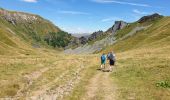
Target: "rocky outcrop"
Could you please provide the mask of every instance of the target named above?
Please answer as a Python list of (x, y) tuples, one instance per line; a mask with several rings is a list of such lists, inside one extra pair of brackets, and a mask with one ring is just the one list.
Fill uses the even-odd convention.
[(77, 37), (73, 37), (69, 44), (67, 44), (69, 45), (64, 48), (65, 49), (66, 49), (78, 47), (82, 45), (86, 44), (88, 39), (85, 37), (83, 36), (79, 38)]
[(115, 24), (110, 28), (106, 31), (106, 33), (113, 34), (118, 30), (122, 29), (128, 25), (129, 24), (123, 21), (115, 21)]
[(99, 37), (103, 36), (104, 35), (108, 35), (113, 34), (117, 31), (121, 29), (122, 29), (128, 25), (129, 24), (123, 21), (115, 21), (115, 24), (105, 32), (101, 31), (94, 32), (89, 38), (89, 40), (93, 40), (98, 38)]
[(79, 37), (74, 37), (74, 39), (72, 39), (72, 40), (68, 46), (69, 47), (65, 47), (68, 48), (73, 47), (78, 46), (76, 47), (84, 45), (90, 41), (94, 40), (102, 36), (103, 36), (104, 32), (100, 30), (100, 31), (95, 32), (88, 36), (82, 36), (78, 38)]
[[(81, 54), (88, 53), (86, 54), (97, 52), (103, 49), (108, 46), (112, 45), (118, 41), (123, 40), (127, 38), (132, 36), (140, 31), (146, 30), (147, 29), (152, 26), (153, 22), (156, 22), (154, 21), (158, 20), (163, 17), (163, 16), (156, 13), (155, 14), (147, 16), (145, 16), (138, 20), (138, 21), (131, 24), (129, 24), (123, 21), (116, 21), (114, 25), (105, 32), (95, 32), (89, 37), (88, 41), (90, 40), (94, 40), (96, 41), (92, 41), (94, 42), (89, 44), (87, 43), (85, 44), (73, 49), (68, 49), (63, 52), (67, 53), (76, 54)], [(120, 38), (118, 38), (116, 37), (117, 33), (119, 34), (119, 32), (117, 32), (117, 31), (127, 27), (127, 28), (131, 30), (128, 32), (126, 30), (121, 31), (124, 32), (126, 32), (128, 33), (124, 33), (122, 37)], [(151, 23), (141, 24), (142, 23), (147, 22), (151, 21), (152, 21)], [(101, 36), (103, 37), (98, 39), (95, 37), (99, 37)], [(135, 26), (129, 27), (131, 26), (129, 25), (137, 25)], [(138, 24), (135, 23), (139, 22), (138, 23)], [(95, 40), (96, 38), (97, 40)]]
[(87, 38), (83, 36), (79, 38), (80, 44), (84, 44), (83, 45), (87, 43), (88, 42), (88, 38)]
[(101, 50), (106, 47), (114, 44), (118, 41), (122, 40), (128, 37), (133, 35), (139, 31), (147, 29), (152, 25), (147, 25), (149, 26), (142, 26), (138, 27), (138, 26), (131, 30), (131, 31), (121, 38), (117, 40), (114, 36), (115, 35), (110, 35), (100, 40), (95, 42), (94, 44), (90, 45), (86, 44), (75, 49), (68, 49), (64, 51), (64, 53), (71, 54), (91, 54), (95, 52), (99, 52)]
[(92, 41), (91, 40), (97, 39), (97, 38), (102, 36), (104, 33), (103, 31), (99, 30), (99, 31), (92, 33), (88, 39), (88, 40)]
[(129, 24), (123, 21), (115, 21), (115, 24), (105, 32), (104, 32), (101, 30), (95, 32), (90, 35), (85, 37), (86, 36), (83, 36), (79, 38), (74, 38), (67, 48), (69, 48), (71, 44), (72, 47), (75, 47), (75, 45), (79, 47), (80, 46), (84, 45), (89, 42), (92, 41), (96, 42), (95, 41), (99, 38), (102, 39), (106, 37), (104, 36), (114, 35), (115, 32), (121, 29), (122, 29), (128, 25)]
[[(116, 41), (114, 37), (114, 33), (119, 30), (122, 29), (128, 25), (128, 23), (121, 21), (116, 21), (114, 25), (105, 32), (104, 32), (100, 30), (91, 34), (89, 37), (82, 37), (77, 39), (77, 37), (74, 41), (74, 44), (76, 39), (76, 43), (80, 45), (76, 45), (79, 47), (73, 49), (69, 48), (68, 48), (63, 52), (68, 53), (78, 54), (85, 53), (92, 53), (96, 51), (100, 51), (102, 48), (108, 46), (106, 45), (111, 45), (115, 43)], [(94, 43), (90, 45), (87, 43), (90, 41), (94, 41)], [(101, 39), (97, 41), (98, 38), (99, 38)], [(73, 42), (70, 44), (74, 45)]]
[(0, 9), (0, 16), (6, 20), (14, 25), (16, 25), (18, 23), (25, 23), (26, 22), (31, 23), (39, 19), (39, 20), (41, 19), (37, 17), (39, 16), (35, 15), (21, 12), (7, 11), (9, 10)]
[[(69, 42), (70, 44), (70, 39), (71, 41), (73, 37), (69, 34), (68, 33), (63, 31), (56, 26), (51, 22), (49, 20), (45, 19), (38, 15), (26, 13), (24, 12), (11, 11), (3, 9), (0, 9), (0, 26), (6, 27), (4, 28), (2, 28), (0, 27), (1, 29), (6, 30), (10, 33), (18, 35), (19, 38), (22, 38), (26, 41), (24, 42), (30, 41), (30, 44), (34, 44), (33, 47), (45, 46), (50, 45), (50, 46), (62, 48), (68, 45)], [(38, 44), (40, 46), (37, 46)], [(36, 43), (37, 45), (35, 45)]]
[(153, 21), (163, 17), (164, 16), (157, 14), (159, 13), (157, 13), (147, 16), (145, 16), (138, 20), (138, 23), (142, 23), (150, 21)]

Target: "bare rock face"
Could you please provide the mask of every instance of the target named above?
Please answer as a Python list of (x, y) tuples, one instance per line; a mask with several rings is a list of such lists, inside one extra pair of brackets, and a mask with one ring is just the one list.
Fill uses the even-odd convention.
[(123, 21), (115, 21), (115, 24), (110, 28), (106, 31), (106, 33), (110, 33), (113, 34), (118, 30), (122, 29), (128, 25), (129, 24)]
[(88, 38), (87, 38), (83, 36), (79, 38), (80, 43), (84, 45), (88, 42)]
[(2, 9), (0, 9), (0, 17), (4, 18), (6, 20), (14, 25), (16, 25), (18, 23), (22, 23), (26, 22), (31, 23), (37, 20), (38, 18), (36, 15), (30, 14), (19, 12), (10, 11), (10, 12), (6, 10)]
[(79, 45), (80, 43), (80, 42), (79, 38), (75, 37), (75, 38), (71, 40), (73, 41), (69, 44), (75, 45)]
[(91, 41), (97, 39), (99, 37), (103, 36), (104, 32), (102, 31), (99, 31), (95, 32), (88, 36), (82, 36), (78, 38), (76, 36), (69, 45), (75, 46), (73, 45), (75, 45), (79, 46), (84, 45), (89, 41)]
[(162, 18), (164, 16), (157, 14), (159, 13), (157, 13), (147, 16), (145, 16), (138, 20), (138, 23), (142, 23), (150, 21), (153, 21), (159, 18)]
[(103, 31), (99, 30), (99, 31), (92, 33), (88, 39), (89, 40), (93, 40), (103, 35), (105, 33)]
[(115, 24), (105, 32), (104, 32), (101, 30), (94, 32), (90, 35), (88, 37), (82, 36), (83, 37), (73, 39), (73, 41), (68, 45), (75, 46), (73, 45), (80, 46), (84, 45), (90, 41), (93, 41), (94, 39), (94, 41), (99, 38), (101, 38), (99, 37), (103, 38), (108, 35), (113, 34), (117, 31), (121, 29), (122, 29), (128, 25), (129, 24), (123, 21), (115, 21)]
[(73, 38), (68, 45), (69, 46), (67, 46), (63, 49), (68, 49), (73, 47), (77, 47), (81, 45), (82, 41), (81, 43), (80, 38), (76, 37), (73, 37)]

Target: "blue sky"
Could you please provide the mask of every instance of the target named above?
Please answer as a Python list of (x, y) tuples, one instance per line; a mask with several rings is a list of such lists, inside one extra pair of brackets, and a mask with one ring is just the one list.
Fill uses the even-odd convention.
[(123, 20), (127, 22), (132, 22), (137, 20), (141, 17), (145, 15), (151, 14), (155, 12), (168, 16), (170, 15), (170, 0), (0, 0), (0, 7), (10, 10), (15, 10), (20, 11), (37, 14), (51, 21), (56, 25), (62, 29), (68, 32), (73, 33), (90, 33), (98, 30), (102, 30), (104, 31), (106, 30), (113, 25), (115, 20)]

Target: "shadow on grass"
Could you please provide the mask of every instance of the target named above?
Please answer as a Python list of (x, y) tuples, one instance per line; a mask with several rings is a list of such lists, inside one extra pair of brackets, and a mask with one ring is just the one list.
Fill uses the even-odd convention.
[(104, 72), (110, 72), (110, 70), (106, 69), (101, 70)]
[(98, 68), (95, 70), (105, 72), (110, 72), (110, 70), (108, 69), (104, 69)]

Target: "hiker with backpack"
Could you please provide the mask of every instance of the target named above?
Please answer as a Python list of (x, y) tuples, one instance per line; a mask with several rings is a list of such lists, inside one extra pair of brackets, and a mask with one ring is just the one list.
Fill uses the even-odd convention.
[(103, 53), (101, 57), (101, 69), (105, 68), (103, 69), (105, 69), (106, 65), (106, 62), (107, 58), (105, 54)]
[(110, 71), (114, 70), (113, 69), (114, 64), (115, 65), (116, 58), (114, 52), (109, 52), (107, 56), (107, 57), (109, 61), (110, 67)]

